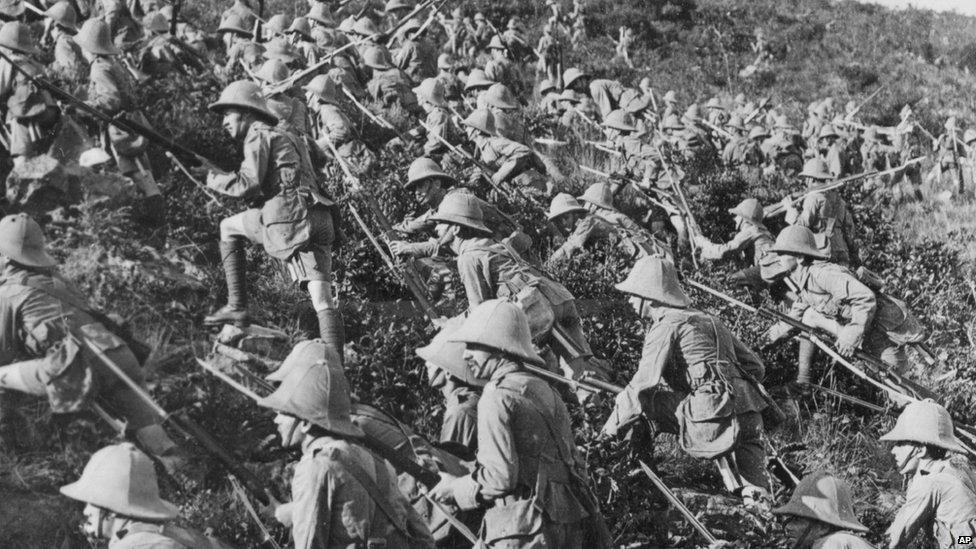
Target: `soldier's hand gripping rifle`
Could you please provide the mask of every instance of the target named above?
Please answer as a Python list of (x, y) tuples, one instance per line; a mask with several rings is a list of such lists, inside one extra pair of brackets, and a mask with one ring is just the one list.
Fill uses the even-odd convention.
[(368, 118), (375, 123), (395, 133), (396, 136), (405, 146), (410, 139), (405, 136), (390, 122), (380, 115), (374, 113), (365, 105), (361, 102), (347, 89), (343, 85), (342, 91), (351, 102)]
[[(815, 193), (821, 193), (840, 188), (849, 183), (870, 177), (889, 175), (905, 169), (912, 165), (923, 161), (927, 157), (916, 157), (899, 166), (881, 171), (874, 170), (846, 177), (824, 186), (809, 190), (791, 198), (791, 202), (795, 204), (801, 201), (808, 196)], [(764, 207), (764, 219), (773, 217), (784, 213), (786, 210), (781, 202)]]
[(5, 60), (32, 82), (36, 86), (50, 93), (54, 98), (103, 123), (115, 126), (127, 132), (139, 135), (167, 150), (186, 159), (190, 160), (196, 165), (216, 165), (216, 162), (204, 157), (175, 141), (166, 137), (150, 128), (121, 116), (111, 116), (89, 105), (45, 79), (21, 68), (19, 64), (6, 53), (0, 49), (0, 58)]
[[(692, 212), (688, 202), (680, 185), (674, 176), (674, 172), (670, 163), (664, 154), (663, 149), (652, 141), (652, 146), (657, 153), (659, 157), (673, 189), (678, 197), (684, 210), (684, 217), (688, 225), (687, 229), (689, 233), (689, 244), (692, 252), (691, 257), (693, 265), (697, 271), (698, 265), (697, 253), (698, 251), (693, 234), (702, 234), (701, 230)], [(664, 137), (658, 129), (658, 134), (663, 141)]]
[[(422, 278), (411, 261), (404, 261), (402, 270), (397, 268), (387, 249), (381, 244), (352, 204), (348, 205), (353, 216), (393, 274), (402, 280), (412, 294), (423, 311), (435, 325), (441, 323), (441, 318), (425, 293)], [(354, 175), (334, 144), (328, 136), (324, 134), (323, 138), (346, 177), (352, 182), (355, 188), (354, 192), (364, 200), (383, 231), (387, 235), (391, 235), (394, 231), (392, 224), (381, 208), (374, 196), (363, 188), (358, 177)]]

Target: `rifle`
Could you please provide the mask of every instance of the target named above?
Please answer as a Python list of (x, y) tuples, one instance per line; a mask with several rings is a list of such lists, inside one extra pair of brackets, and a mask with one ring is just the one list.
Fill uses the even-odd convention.
[(883, 90), (887, 85), (887, 83), (885, 83), (872, 93), (864, 100), (853, 110), (845, 115), (844, 120), (851, 120), (860, 110)]
[(607, 147), (602, 143), (590, 140), (584, 140), (584, 143), (589, 145), (602, 152), (615, 156), (623, 156), (623, 153), (621, 152)]
[(241, 484), (235, 477), (231, 476), (229, 479), (233, 493), (244, 507), (247, 513), (252, 519), (260, 530), (262, 537), (262, 543), (268, 544), (273, 549), (282, 549), (280, 544), (275, 540), (263, 522), (260, 516), (249, 499)]
[(408, 139), (390, 122), (383, 117), (370, 111), (368, 108), (353, 96), (349, 90), (342, 86), (342, 91), (351, 102), (364, 114), (375, 123), (394, 132), (399, 140), (405, 144), (407, 143)]
[(684, 517), (694, 529), (706, 539), (710, 545), (719, 541), (714, 536), (683, 503), (670, 489), (663, 481), (646, 463), (643, 459), (639, 459), (639, 463), (642, 470), (652, 483), (665, 497)]
[(228, 207), (218, 200), (217, 195), (208, 187), (196, 178), (183, 163), (178, 160), (175, 155), (168, 151), (165, 152), (166, 157), (196, 186), (210, 199), (209, 201), (222, 209), (226, 213), (230, 214), (234, 213)]
[[(927, 157), (917, 157), (906, 162), (900, 166), (882, 171), (875, 170), (846, 177), (838, 180), (825, 186), (809, 190), (791, 199), (793, 203), (800, 201), (812, 194), (821, 193), (842, 187), (847, 184), (864, 178), (877, 176), (879, 177), (903, 170), (913, 164), (923, 161)], [(786, 211), (781, 202), (773, 204), (768, 207), (764, 207), (764, 219), (780, 215)]]
[(706, 118), (702, 118), (698, 120), (721, 136), (727, 139), (733, 139), (735, 136), (726, 130), (710, 122)]
[(36, 86), (49, 92), (52, 96), (60, 101), (67, 103), (90, 116), (104, 123), (113, 125), (125, 131), (139, 135), (169, 151), (179, 154), (200, 164), (209, 164), (216, 165), (217, 163), (162, 135), (154, 130), (120, 116), (111, 116), (89, 105), (43, 78), (24, 70), (4, 51), (0, 50), (0, 57), (12, 65), (14, 69), (20, 72)]
[[(645, 200), (662, 208), (670, 214), (676, 214), (680, 212), (672, 205), (661, 201), (651, 196), (637, 185), (636, 181), (629, 178), (623, 178), (624, 183), (639, 192)], [(584, 171), (602, 178), (611, 179), (615, 177), (610, 174), (582, 164), (578, 164), (579, 168)]]
[[(688, 231), (697, 234), (701, 234), (701, 230), (691, 211), (690, 207), (684, 194), (680, 186), (674, 177), (671, 167), (662, 150), (659, 145), (651, 143), (659, 156), (673, 188), (681, 203), (685, 211), (683, 216), (687, 218), (689, 226)], [(693, 265), (697, 270), (698, 266), (697, 253), (697, 246), (693, 238), (688, 238), (692, 253), (691, 257)], [(658, 134), (664, 141), (664, 137), (658, 129)]]
[(265, 483), (244, 466), (205, 431), (202, 427), (187, 416), (168, 412), (157, 403), (142, 386), (130, 378), (121, 367), (110, 358), (100, 349), (86, 338), (80, 336), (79, 342), (92, 352), (102, 363), (162, 420), (163, 424), (169, 424), (197, 441), (222, 463), (229, 473), (240, 481), (262, 504), (267, 505), (274, 499), (274, 495)]
[(173, 8), (172, 17), (170, 23), (169, 34), (174, 37), (177, 35), (178, 29), (178, 17), (181, 10), (182, 12), (183, 5), (185, 0), (178, 0), (173, 4)]

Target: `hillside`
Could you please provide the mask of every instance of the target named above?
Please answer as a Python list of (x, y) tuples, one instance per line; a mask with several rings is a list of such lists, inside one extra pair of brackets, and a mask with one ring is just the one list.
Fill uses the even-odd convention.
[[(925, 128), (937, 135), (947, 115), (976, 128), (976, 58), (976, 18), (916, 10), (892, 11), (873, 5), (821, 0), (646, 0), (588, 0), (587, 41), (582, 50), (567, 53), (567, 67), (575, 63), (597, 74), (635, 83), (646, 75), (659, 95), (675, 89), (682, 104), (743, 93), (751, 99), (767, 96), (801, 126), (809, 102), (830, 96), (840, 103), (860, 101), (881, 86), (885, 88), (861, 112), (866, 123), (893, 124), (903, 104), (913, 104)], [(201, 323), (203, 315), (224, 303), (224, 282), (217, 252), (217, 222), (222, 215), (155, 149), (151, 159), (164, 188), (170, 213), (170, 238), (161, 252), (142, 244), (146, 232), (115, 202), (95, 202), (50, 214), (43, 226), (65, 273), (82, 285), (96, 304), (119, 315), (157, 349), (148, 365), (153, 393), (168, 410), (184, 409), (255, 469), (280, 481), (285, 457), (258, 447), (274, 431), (270, 415), (200, 371), (191, 358), (208, 353), (213, 336)], [(948, 203), (929, 195), (924, 202), (896, 209), (870, 200), (868, 193), (852, 186), (845, 195), (854, 206), (862, 249), (871, 250), (867, 263), (924, 320), (940, 364), (913, 372), (933, 385), (960, 419), (976, 421), (974, 341), (976, 207), (971, 196)], [(426, 385), (423, 363), (412, 351), (430, 340), (434, 330), (408, 307), (395, 304), (411, 298), (384, 266), (347, 211), (344, 221), (349, 240), (339, 252), (336, 267), (350, 353), (348, 374), (359, 399), (377, 404), (426, 435), (437, 433), (440, 395)], [(857, 511), (877, 543), (891, 518), (903, 486), (886, 447), (876, 439), (893, 421), (818, 394), (790, 395), (786, 385), (795, 373), (795, 341), (763, 352), (775, 391), (794, 419), (771, 437), (777, 447), (797, 448), (784, 457), (806, 471), (825, 469), (843, 477), (853, 486)], [(91, 453), (114, 437), (94, 416), (53, 419), (44, 404), (25, 402), (25, 448), (0, 448), (0, 547), (46, 548), (59, 546), (77, 521), (77, 506), (57, 495), (57, 487), (76, 477)], [(597, 440), (596, 435), (610, 407), (573, 411), (578, 442), (585, 451), (616, 544), (629, 547), (696, 547), (699, 539), (636, 470), (626, 442)], [(621, 254), (596, 252), (555, 273), (585, 305), (584, 330), (603, 336), (593, 342), (596, 353), (612, 362), (617, 383), (625, 383), (637, 365), (643, 335), (639, 321), (613, 286), (630, 266)], [(207, 106), (221, 90), (216, 78), (193, 79), (179, 75), (140, 90), (151, 124), (194, 150), (233, 165), (238, 154)], [(715, 531), (750, 547), (785, 547), (777, 526), (749, 513), (724, 508), (719, 474), (706, 463), (687, 458), (663, 436), (654, 456), (662, 476)], [(167, 480), (164, 495), (180, 505), (186, 520), (242, 547), (255, 547), (261, 536), (231, 492), (219, 465), (202, 454), (185, 491)], [(257, 249), (248, 253), (253, 309), (262, 325), (279, 328), (298, 341), (314, 331), (316, 319), (306, 297)], [(704, 167), (691, 175), (699, 190), (691, 201), (706, 234), (724, 240), (733, 228), (726, 208), (747, 195), (769, 204), (781, 198), (795, 182), (745, 177)], [(500, 27), (512, 15), (520, 16), (532, 45), (537, 41), (545, 14), (542, 3), (519, 0), (475, 0), (463, 4), (467, 15), (482, 11)], [(392, 219), (413, 211), (412, 201), (399, 186), (412, 157), (386, 155), (373, 186)], [(746, 342), (758, 349), (767, 324), (699, 294), (693, 296), (705, 310), (719, 313)], [(579, 191), (592, 180), (574, 167), (580, 160), (598, 168), (606, 160), (576, 142), (552, 152), (553, 161)], [(883, 405), (881, 395), (821, 359), (818, 366), (825, 383)], [(625, 22), (638, 32), (634, 70), (614, 60), (613, 37)], [(760, 27), (774, 54), (767, 69), (746, 80), (737, 74), (756, 58), (750, 45)], [(185, 14), (206, 29), (214, 29), (220, 12), (211, 2), (188, 3)], [(723, 288), (725, 277), (742, 265), (706, 265), (694, 276)], [(543, 218), (526, 204), (505, 204), (527, 226), (542, 233)], [(305, 2), (268, 0), (266, 11), (291, 14)], [(442, 311), (454, 314), (464, 303), (442, 301)], [(287, 533), (279, 527), (274, 533), (283, 542)]]

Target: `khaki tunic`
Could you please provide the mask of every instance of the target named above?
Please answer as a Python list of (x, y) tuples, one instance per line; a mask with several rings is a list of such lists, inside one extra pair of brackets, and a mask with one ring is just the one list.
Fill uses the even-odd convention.
[(702, 259), (719, 260), (737, 252), (747, 256), (751, 255), (753, 265), (759, 265), (760, 260), (774, 243), (774, 239), (769, 231), (763, 226), (758, 226), (748, 222), (743, 222), (740, 229), (729, 243), (718, 244), (707, 242), (700, 246)]
[(908, 487), (905, 502), (887, 531), (889, 539), (889, 549), (902, 549), (907, 547), (922, 528), (931, 529), (939, 548), (944, 549), (970, 546), (956, 543), (960, 536), (976, 536), (976, 476), (968, 466), (954, 463), (947, 459), (923, 461)]
[(815, 540), (810, 547), (810, 549), (874, 549), (874, 546), (865, 541), (859, 537), (851, 533), (842, 531), (838, 531)]
[(479, 392), (469, 387), (461, 385), (449, 384), (443, 389), (445, 400), (445, 408), (440, 435), (440, 442), (451, 442), (461, 445), (473, 453), (477, 450), (477, 409), (480, 398)]
[[(389, 463), (374, 456), (362, 447), (329, 437), (307, 439), (303, 444), (303, 455), (295, 468), (292, 483), (292, 538), (296, 549), (336, 549), (365, 544), (371, 539), (384, 539), (388, 548), (405, 548), (434, 547), (434, 542), (427, 527), (397, 488), (396, 475)], [(381, 510), (370, 494), (348, 468), (349, 463), (358, 464), (375, 484), (394, 515), (390, 518)]]
[(448, 152), (448, 148), (438, 136), (450, 143), (457, 144), (460, 140), (459, 132), (451, 118), (451, 114), (446, 108), (435, 107), (428, 113), (425, 121), (426, 129), (428, 133), (423, 149), (425, 156), (442, 155)]
[(191, 529), (182, 528), (169, 524), (161, 524), (138, 522), (130, 522), (114, 537), (110, 540), (108, 545), (109, 549), (230, 549), (232, 546)]
[(858, 249), (853, 237), (855, 228), (853, 218), (844, 200), (836, 190), (817, 192), (805, 196), (797, 218), (787, 215), (787, 222), (809, 228), (814, 234), (819, 251), (829, 256), (832, 262), (846, 265), (856, 259)]
[(437, 75), (437, 68), (436, 64), (437, 52), (426, 39), (411, 39), (404, 42), (394, 56), (394, 65), (401, 69), (414, 84), (418, 84), (427, 78), (431, 78)]
[(386, 107), (398, 105), (410, 112), (415, 112), (419, 107), (416, 96), (413, 92), (406, 75), (398, 67), (382, 71), (374, 69), (372, 78), (367, 84), (367, 90), (374, 100)]
[(575, 444), (567, 410), (561, 398), (546, 382), (519, 369), (517, 364), (510, 362), (499, 367), (486, 387), (478, 407), (478, 450), (476, 467), (473, 473), (455, 480), (455, 499), (461, 509), (472, 509), (488, 503), (481, 535), (488, 547), (518, 547), (601, 548), (607, 541), (593, 535), (591, 530), (605, 527), (595, 499), (589, 489), (585, 463)]
[(78, 82), (89, 72), (88, 63), (84, 58), (80, 48), (71, 35), (58, 31), (58, 35), (55, 41), (53, 51), (54, 60), (51, 67), (52, 71), (69, 81), (74, 82)]

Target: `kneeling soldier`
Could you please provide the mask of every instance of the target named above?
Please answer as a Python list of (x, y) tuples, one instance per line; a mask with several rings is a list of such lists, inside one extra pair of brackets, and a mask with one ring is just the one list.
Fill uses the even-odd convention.
[(854, 512), (850, 490), (844, 481), (821, 472), (806, 476), (796, 488), (787, 504), (773, 510), (774, 514), (783, 516), (787, 535), (794, 549), (874, 549), (871, 545), (851, 532), (867, 532), (868, 528), (859, 521)]

